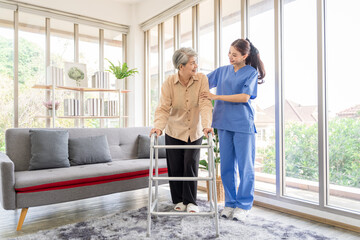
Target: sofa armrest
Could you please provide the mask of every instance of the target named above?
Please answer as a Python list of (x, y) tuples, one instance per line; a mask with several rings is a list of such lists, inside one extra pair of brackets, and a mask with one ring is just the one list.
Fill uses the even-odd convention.
[(16, 202), (15, 183), (14, 164), (7, 155), (1, 152), (0, 153), (0, 200), (2, 203), (3, 208), (7, 210), (12, 210), (16, 209)]

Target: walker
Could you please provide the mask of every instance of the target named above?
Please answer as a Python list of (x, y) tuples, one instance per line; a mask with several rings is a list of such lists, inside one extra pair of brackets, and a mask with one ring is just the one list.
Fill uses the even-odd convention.
[[(216, 179), (214, 163), (213, 156), (213, 137), (211, 133), (209, 133), (208, 138), (208, 145), (158, 145), (158, 139), (155, 132), (151, 135), (150, 152), (149, 182), (148, 210), (147, 227), (147, 237), (150, 237), (151, 233), (151, 216), (167, 216), (171, 215), (176, 216), (207, 216), (214, 217), (215, 223), (216, 233), (216, 237), (219, 237), (219, 222), (217, 201), (216, 186)], [(209, 188), (210, 208), (209, 212), (190, 213), (184, 212), (158, 212), (158, 180), (185, 181), (195, 181), (202, 180), (209, 181)], [(168, 149), (187, 149), (208, 148), (208, 165), (209, 169), (208, 173), (208, 177), (158, 177), (158, 150), (163, 148)], [(155, 151), (155, 177), (154, 174), (154, 168), (153, 163), (154, 149)], [(153, 194), (153, 181), (155, 181), (155, 194)]]

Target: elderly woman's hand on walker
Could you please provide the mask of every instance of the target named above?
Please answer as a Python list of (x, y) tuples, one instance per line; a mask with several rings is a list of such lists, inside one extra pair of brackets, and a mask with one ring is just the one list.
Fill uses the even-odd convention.
[(161, 134), (162, 136), (162, 131), (160, 129), (154, 128), (150, 131), (150, 136), (149, 134), (150, 138), (152, 134), (154, 133), (158, 134), (157, 135), (158, 138)]
[(208, 138), (208, 133), (212, 133), (213, 137), (214, 135), (214, 133), (213, 128), (205, 128), (204, 127), (203, 132), (206, 138)]

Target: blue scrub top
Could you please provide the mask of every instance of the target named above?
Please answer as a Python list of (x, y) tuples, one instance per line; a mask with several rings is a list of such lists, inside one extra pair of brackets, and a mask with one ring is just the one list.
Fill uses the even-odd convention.
[(250, 133), (256, 133), (256, 130), (254, 122), (254, 110), (251, 105), (251, 99), (255, 99), (257, 95), (257, 91), (258, 73), (256, 69), (249, 65), (244, 66), (236, 72), (234, 70), (233, 65), (227, 65), (217, 69), (207, 75), (210, 89), (217, 86), (216, 95), (231, 95), (244, 93), (250, 95), (250, 100), (246, 103), (236, 103), (217, 100), (216, 99), (213, 114), (213, 118), (212, 127), (218, 129), (226, 130), (235, 132)]

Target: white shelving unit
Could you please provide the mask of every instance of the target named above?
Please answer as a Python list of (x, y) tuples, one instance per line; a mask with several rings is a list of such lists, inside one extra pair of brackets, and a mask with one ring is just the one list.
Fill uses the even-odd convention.
[[(119, 126), (121, 123), (121, 119), (128, 116), (122, 116), (121, 113), (122, 102), (121, 101), (121, 94), (124, 94), (130, 92), (130, 90), (110, 89), (91, 88), (77, 87), (56, 86), (50, 85), (42, 85), (38, 84), (33, 86), (33, 88), (38, 89), (42, 89), (52, 91), (51, 98), (53, 105), (52, 116), (46, 115), (40, 116), (35, 116), (35, 118), (44, 118), (52, 120), (52, 127), (55, 127), (55, 122), (56, 118), (63, 119), (119, 119)], [(118, 94), (118, 116), (90, 116), (84, 115), (85, 100), (84, 93), (86, 92), (109, 93), (113, 93)], [(80, 93), (80, 106), (81, 112), (80, 110), (81, 115), (77, 116), (57, 116), (55, 108), (55, 95), (56, 91), (62, 91), (74, 91)], [(60, 103), (62, 107), (64, 103)], [(104, 99), (104, 97), (98, 97)]]

